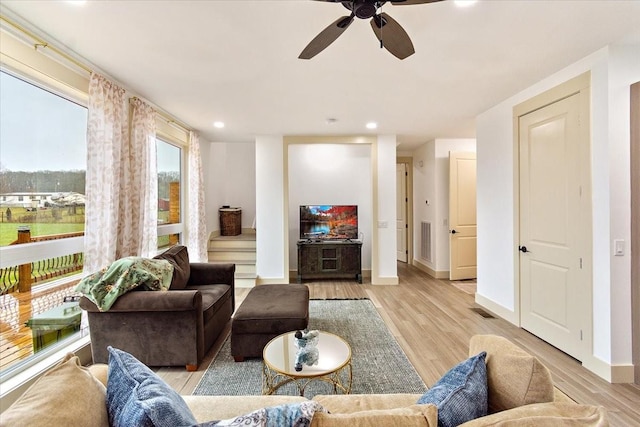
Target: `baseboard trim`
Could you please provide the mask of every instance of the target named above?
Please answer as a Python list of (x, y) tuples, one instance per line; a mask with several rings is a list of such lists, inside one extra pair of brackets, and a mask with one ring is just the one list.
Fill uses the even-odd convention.
[(519, 327), (519, 319), (516, 318), (515, 312), (511, 311), (487, 298), (476, 292), (475, 297), (475, 302), (479, 305), (493, 314), (498, 316)]
[(583, 359), (582, 366), (610, 383), (634, 383), (634, 375), (635, 371), (634, 366), (630, 364), (626, 365), (612, 365), (602, 360), (595, 356), (592, 355)]
[(413, 265), (430, 276), (437, 279), (441, 279), (448, 280), (449, 278), (449, 270), (443, 271), (437, 271), (425, 264), (420, 260), (414, 259), (413, 261)]
[(281, 284), (285, 284), (289, 283), (284, 279), (286, 278), (263, 278), (257, 277), (256, 280), (256, 285), (260, 285)]
[[(255, 286), (253, 285), (245, 282), (237, 281), (239, 282), (235, 282), (235, 288), (252, 288)], [(256, 278), (256, 284), (258, 284), (258, 280)]]
[(371, 284), (374, 285), (398, 285), (399, 283), (399, 278), (396, 276), (386, 276), (388, 277), (383, 277), (371, 278)]

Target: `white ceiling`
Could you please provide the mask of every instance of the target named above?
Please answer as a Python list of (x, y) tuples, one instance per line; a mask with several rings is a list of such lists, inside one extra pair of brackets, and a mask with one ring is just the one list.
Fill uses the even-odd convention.
[[(481, 0), (472, 7), (459, 8), (450, 0), (431, 4), (404, 6), (384, 5), (382, 9), (402, 25), (412, 39), (417, 53), (402, 61), (380, 48), (368, 22), (357, 19), (339, 39), (310, 61), (296, 58), (314, 36), (336, 19), (349, 13), (341, 4), (307, 0), (155, 1), (90, 1), (81, 6), (65, 1), (26, 1), (2, 0), (0, 12), (18, 15), (82, 57), (130, 89), (199, 131), (203, 140), (215, 142), (253, 141), (255, 135), (329, 135), (396, 134), (402, 151), (435, 138), (475, 137), (475, 116), (504, 99), (611, 42), (626, 37), (640, 43), (640, 0), (589, 0)], [(378, 121), (379, 129), (371, 131), (364, 128), (367, 121)], [(222, 131), (211, 124), (219, 119), (227, 125)], [(327, 124), (330, 117), (338, 121)]]

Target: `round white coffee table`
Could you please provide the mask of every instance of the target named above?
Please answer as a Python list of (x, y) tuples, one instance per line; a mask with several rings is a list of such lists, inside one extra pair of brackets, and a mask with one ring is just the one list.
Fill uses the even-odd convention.
[(317, 380), (330, 383), (333, 387), (334, 393), (350, 394), (352, 383), (351, 348), (345, 340), (338, 336), (324, 331), (320, 331), (317, 347), (319, 354), (318, 364), (310, 366), (304, 364), (301, 371), (295, 370), (297, 348), (295, 344), (295, 332), (291, 332), (280, 335), (271, 340), (263, 349), (263, 384), (262, 391), (264, 395), (274, 394), (279, 388), (286, 384), (293, 383), (297, 386), (300, 396), (304, 396), (305, 387), (311, 382)]

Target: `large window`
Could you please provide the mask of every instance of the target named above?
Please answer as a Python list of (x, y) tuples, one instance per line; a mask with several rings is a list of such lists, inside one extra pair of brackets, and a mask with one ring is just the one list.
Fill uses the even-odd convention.
[(182, 176), (182, 149), (178, 146), (159, 138), (156, 140), (157, 156), (158, 192), (158, 249), (165, 248), (180, 243), (182, 228), (181, 190)]
[(81, 311), (75, 301), (68, 301), (74, 292), (68, 276), (81, 273), (83, 265), (82, 241), (84, 232), (87, 111), (85, 107), (16, 75), (0, 71), (0, 245), (3, 260), (0, 269), (0, 316), (2, 348), (0, 352), (0, 378), (4, 379), (67, 340), (77, 339), (81, 328)]
[(84, 205), (86, 158), (87, 109), (77, 104), (4, 72), (0, 72), (0, 79), (0, 154), (0, 247), (9, 245), (19, 240), (18, 229), (22, 233), (28, 229), (30, 238), (65, 235), (69, 233), (82, 233), (84, 229)]

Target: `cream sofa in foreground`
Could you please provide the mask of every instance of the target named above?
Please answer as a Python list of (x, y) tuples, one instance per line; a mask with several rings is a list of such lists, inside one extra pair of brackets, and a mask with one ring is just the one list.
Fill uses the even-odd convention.
[[(470, 356), (486, 351), (489, 415), (464, 423), (463, 427), (494, 426), (608, 426), (606, 412), (602, 407), (577, 404), (553, 386), (549, 370), (536, 359), (504, 338), (490, 335), (477, 335), (470, 340)], [(105, 386), (107, 379), (107, 365), (97, 365), (85, 368), (71, 364), (62, 372), (57, 372), (47, 380), (41, 379), (4, 413), (0, 415), (0, 426), (28, 425), (103, 426), (109, 425), (105, 400)], [(438, 408), (432, 404), (417, 405), (420, 394), (389, 394), (385, 395), (323, 395), (314, 397), (329, 413), (315, 413), (311, 427), (336, 426), (369, 426), (384, 427), (417, 426), (438, 427)], [(181, 396), (197, 421), (202, 422), (232, 418), (265, 407), (306, 401), (302, 396)]]

